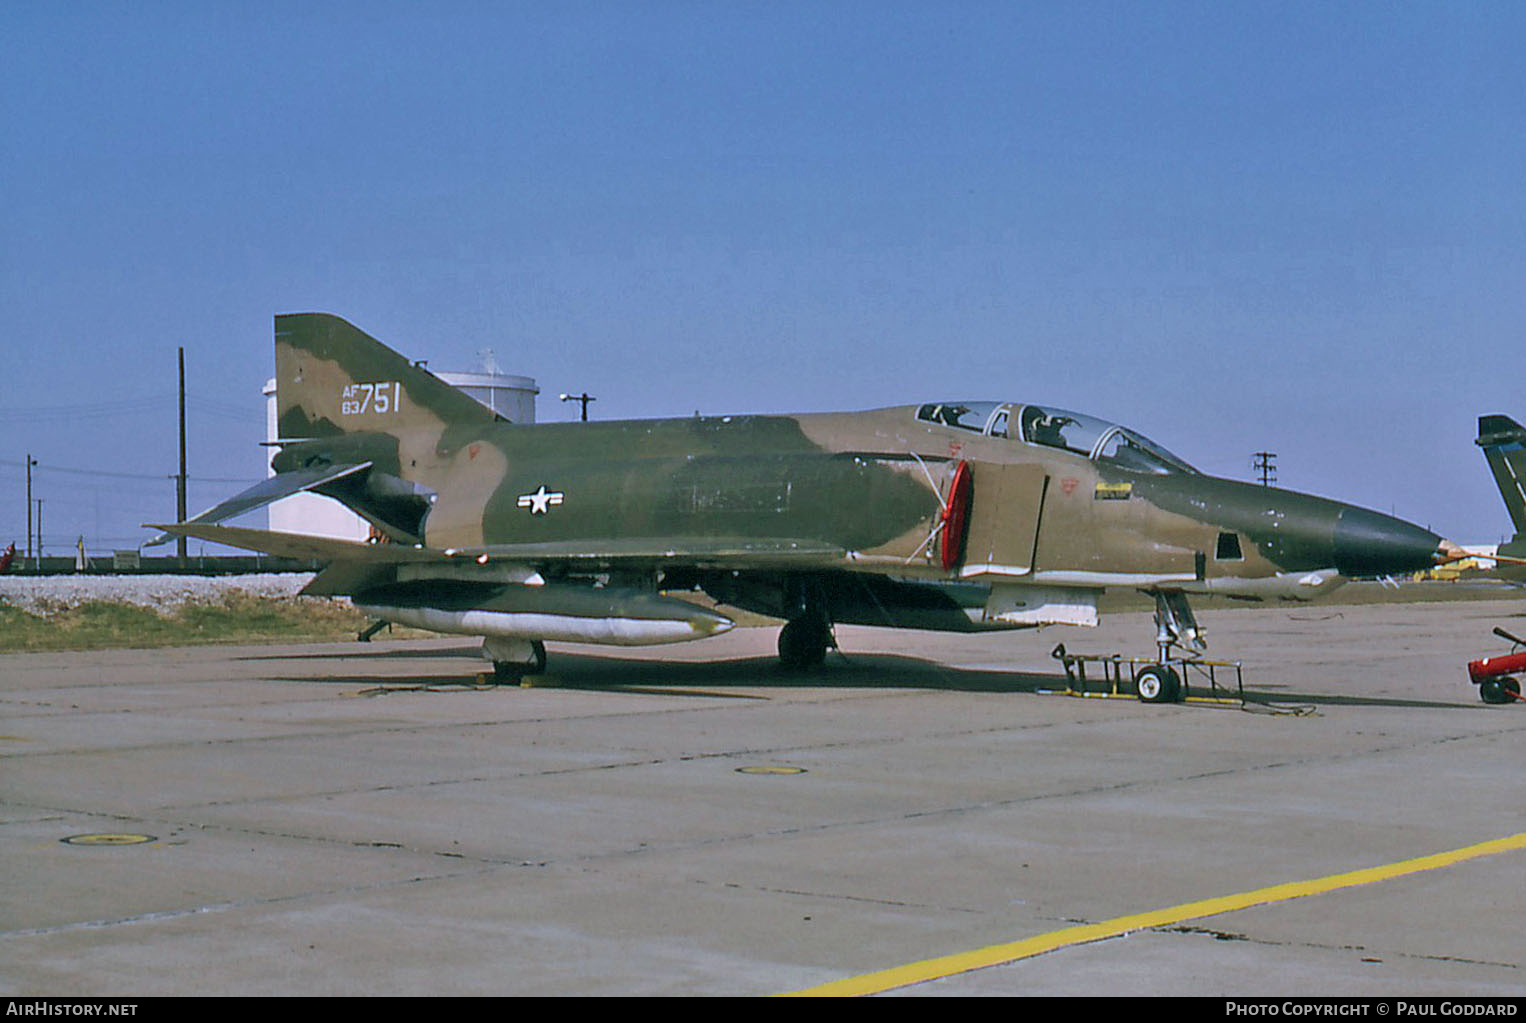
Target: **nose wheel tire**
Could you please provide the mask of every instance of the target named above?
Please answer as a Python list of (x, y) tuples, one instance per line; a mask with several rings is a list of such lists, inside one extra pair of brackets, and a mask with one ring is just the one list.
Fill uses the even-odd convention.
[(1164, 703), (1177, 702), (1181, 695), (1180, 680), (1174, 671), (1163, 665), (1149, 665), (1141, 670), (1135, 678), (1139, 700), (1148, 703)]

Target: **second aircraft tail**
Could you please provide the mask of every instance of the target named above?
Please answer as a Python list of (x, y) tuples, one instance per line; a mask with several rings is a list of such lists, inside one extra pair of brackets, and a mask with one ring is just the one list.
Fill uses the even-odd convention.
[(1509, 417), (1497, 414), (1479, 417), (1477, 444), (1482, 447), (1513, 522), (1517, 535), (1526, 533), (1526, 429)]

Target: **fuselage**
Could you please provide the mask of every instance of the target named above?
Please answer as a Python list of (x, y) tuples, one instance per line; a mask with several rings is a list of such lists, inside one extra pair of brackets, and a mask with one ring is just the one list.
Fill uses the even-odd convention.
[[(403, 471), (436, 495), (423, 521), (424, 539), (433, 548), (571, 542), (593, 537), (615, 540), (759, 538), (824, 542), (842, 549), (857, 569), (913, 579), (1011, 581), (1082, 586), (1159, 586), (1236, 595), (1312, 596), (1351, 576), (1388, 574), (1429, 566), (1440, 538), (1401, 520), (1312, 495), (1207, 476), (1127, 430), (1092, 421), (1065, 446), (1015, 428), (1027, 406), (985, 403), (1007, 411), (1008, 430), (995, 429), (996, 412), (974, 429), (933, 412), (949, 406), (905, 406), (862, 412), (528, 425), (497, 423), (447, 435)], [(945, 512), (953, 475), (965, 463), (973, 481), (965, 522), (948, 523)], [(961, 531), (959, 555), (947, 565), (938, 532)]]

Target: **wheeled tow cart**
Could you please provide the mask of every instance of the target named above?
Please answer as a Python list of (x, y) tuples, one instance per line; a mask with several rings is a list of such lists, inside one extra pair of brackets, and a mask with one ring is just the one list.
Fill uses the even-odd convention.
[(1469, 677), (1473, 684), (1478, 685), (1481, 701), (1491, 704), (1506, 704), (1521, 701), (1521, 684), (1517, 675), (1526, 674), (1526, 642), (1497, 626), (1493, 631), (1495, 635), (1510, 641), (1513, 645), (1511, 653), (1470, 662), (1468, 666)]
[[(1068, 652), (1062, 642), (1052, 650), (1051, 656), (1062, 663), (1067, 677), (1066, 694), (1077, 697), (1116, 698), (1132, 697), (1148, 703), (1188, 702), (1244, 705), (1242, 662), (1213, 660), (1183, 655), (1160, 660), (1111, 654), (1077, 654)], [(1218, 677), (1221, 671), (1227, 675), (1231, 668), (1234, 674), (1234, 690), (1220, 684)]]

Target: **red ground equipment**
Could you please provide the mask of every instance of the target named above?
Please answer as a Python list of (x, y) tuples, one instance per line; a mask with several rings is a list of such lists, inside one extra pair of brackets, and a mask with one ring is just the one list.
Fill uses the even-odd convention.
[(1497, 626), (1493, 631), (1496, 635), (1508, 640), (1513, 644), (1511, 653), (1470, 662), (1468, 666), (1470, 681), (1479, 686), (1480, 696), (1484, 703), (1499, 704), (1521, 701), (1521, 681), (1513, 676), (1526, 673), (1526, 642)]

